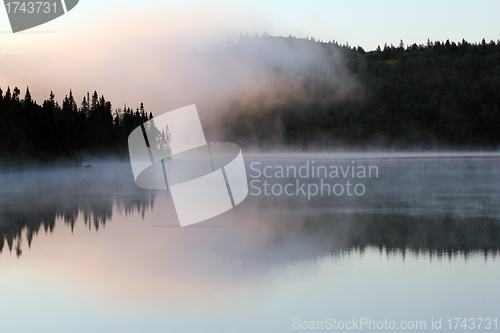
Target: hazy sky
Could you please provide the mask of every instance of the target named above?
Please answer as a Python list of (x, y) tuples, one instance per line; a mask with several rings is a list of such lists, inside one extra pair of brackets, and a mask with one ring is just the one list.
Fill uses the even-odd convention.
[[(192, 50), (204, 50), (221, 41), (236, 40), (240, 33), (261, 34), (265, 31), (271, 35), (310, 37), (325, 41), (334, 40), (371, 50), (385, 43), (397, 45), (402, 38), (406, 44), (449, 39), (458, 41), (464, 38), (471, 42), (480, 42), (482, 38), (497, 40), (500, 36), (498, 32), (498, 15), (500, 11), (500, 1), (492, 0), (463, 1), (457, 0), (413, 1), (388, 1), (358, 0), (340, 1), (314, 0), (304, 1), (278, 0), (272, 1), (256, 0), (243, 2), (232, 0), (205, 1), (193, 0), (162, 1), (158, 0), (113, 1), (81, 0), (79, 4), (67, 14), (51, 22), (24, 32), (12, 34), (5, 10), (0, 10), (0, 87), (19, 86), (22, 91), (29, 85), (35, 99), (42, 101), (53, 89), (59, 101), (72, 88), (79, 102), (87, 90), (95, 90), (104, 95), (118, 107), (125, 103), (136, 108), (141, 100), (155, 114), (162, 113), (159, 109), (165, 99), (172, 102), (166, 108), (186, 106), (197, 102), (186, 89), (194, 84), (185, 80), (186, 73), (196, 71), (187, 59)], [(216, 88), (207, 95), (220, 94)], [(206, 83), (212, 81), (214, 76), (207, 76)]]
[[(86, 32), (74, 27), (76, 21), (93, 25), (95, 29), (105, 29), (126, 23), (120, 21), (120, 17), (129, 17), (137, 13), (163, 13), (165, 18), (158, 29), (177, 24), (168, 19), (173, 12), (187, 24), (200, 28), (200, 32), (212, 26), (204, 26), (213, 18), (218, 17), (217, 28), (225, 28), (221, 38), (232, 37), (239, 32), (260, 33), (266, 31), (272, 35), (292, 35), (302, 37), (314, 37), (325, 41), (334, 39), (343, 43), (347, 41), (352, 45), (360, 45), (370, 50), (387, 42), (397, 44), (402, 39), (407, 43), (425, 43), (428, 37), (432, 40), (443, 40), (447, 39), (479, 41), (483, 38), (496, 40), (498, 36), (498, 14), (500, 10), (500, 1), (494, 0), (465, 1), (461, 0), (407, 1), (375, 0), (311, 0), (307, 1), (279, 0), (256, 0), (250, 1), (218, 0), (214, 1), (184, 0), (163, 1), (157, 0), (119, 0), (105, 1), (105, 6), (101, 0), (81, 0), (70, 16), (33, 29), (33, 31), (53, 31), (61, 33), (70, 29), (76, 36), (85, 36)], [(0, 12), (0, 31), (6, 31), (10, 29), (5, 11)], [(97, 11), (105, 12), (109, 20), (94, 22), (93, 17)], [(138, 25), (138, 21), (132, 21), (127, 24)], [(200, 21), (200, 12), (205, 18)], [(2, 53), (6, 51), (2, 46)]]

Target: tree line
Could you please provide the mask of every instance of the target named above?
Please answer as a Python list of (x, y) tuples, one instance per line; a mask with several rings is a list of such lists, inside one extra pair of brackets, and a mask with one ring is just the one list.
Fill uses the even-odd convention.
[(147, 114), (142, 103), (135, 111), (127, 106), (113, 110), (111, 103), (96, 93), (85, 95), (79, 107), (71, 90), (64, 99), (61, 106), (56, 100), (53, 92), (41, 105), (32, 99), (28, 86), (22, 99), (20, 90), (16, 87), (12, 90), (8, 87), (4, 93), (0, 87), (0, 164), (6, 165), (45, 164), (56, 162), (64, 162), (78, 166), (81, 162), (83, 152), (98, 155), (109, 154), (124, 155), (127, 150), (127, 139), (130, 132), (144, 122), (153, 117), (151, 113)]
[[(323, 57), (332, 60), (340, 54), (349, 76), (357, 85), (347, 94), (339, 95), (338, 91), (342, 89), (336, 77), (307, 75), (297, 79), (309, 96), (301, 101), (293, 98), (288, 102), (273, 106), (259, 106), (259, 98), (255, 98), (255, 105), (241, 104), (236, 96), (224, 116), (223, 137), (229, 141), (262, 149), (273, 147), (317, 148), (321, 149), (378, 147), (403, 149), (416, 148), (495, 149), (500, 145), (500, 41), (483, 41), (479, 43), (440, 41), (405, 46), (402, 40), (398, 46), (389, 45), (367, 52), (360, 46), (339, 45), (336, 41), (327, 42), (291, 37), (273, 37), (266, 34), (262, 36), (244, 37), (223, 47), (240, 50), (231, 54), (243, 56), (260, 42), (268, 49), (274, 43), (288, 43), (292, 45), (312, 45), (323, 50)], [(135, 111), (127, 107), (113, 109), (111, 103), (96, 93), (85, 95), (79, 106), (76, 102), (71, 90), (60, 106), (52, 92), (41, 105), (33, 100), (27, 87), (23, 99), (19, 88), (0, 90), (0, 164), (13, 165), (32, 163), (44, 163), (64, 159), (73, 164), (79, 164), (81, 153), (126, 155), (128, 135), (133, 129), (153, 117), (151, 113), (147, 114), (142, 103)], [(222, 46), (217, 46), (209, 52), (214, 56), (220, 55)], [(279, 75), (287, 75), (278, 68), (272, 68)]]
[[(373, 147), (407, 149), (415, 148), (496, 149), (500, 143), (500, 41), (487, 42), (483, 39), (480, 43), (440, 41), (405, 46), (402, 40), (398, 46), (386, 45), (369, 52), (358, 46), (340, 45), (336, 42), (324, 42), (304, 38), (300, 43), (313, 43), (323, 48), (326, 56), (334, 53), (341, 54), (344, 63), (359, 86), (352, 93), (339, 98), (328, 77), (305, 80), (302, 84), (312, 98), (305, 102), (294, 101), (255, 112), (235, 101), (232, 106), (234, 112), (226, 117), (226, 139), (259, 147), (284, 145), (289, 147), (306, 148), (317, 147), (321, 149), (338, 147), (349, 148)], [(277, 37), (261, 36), (253, 39), (264, 39), (297, 44), (297, 39), (293, 37)], [(239, 43), (246, 43), (244, 38)], [(250, 138), (249, 142), (242, 138)]]

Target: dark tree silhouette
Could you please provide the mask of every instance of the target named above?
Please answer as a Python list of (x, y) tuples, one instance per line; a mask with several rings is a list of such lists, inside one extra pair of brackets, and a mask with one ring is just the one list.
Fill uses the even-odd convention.
[(457, 43), (448, 40), (443, 42), (428, 40), (427, 45), (405, 45), (402, 40), (398, 47), (387, 44), (367, 53), (363, 48), (339, 45), (335, 42), (324, 43), (290, 37), (268, 37), (243, 38), (237, 43), (217, 47), (211, 52), (220, 53), (222, 48), (243, 51), (260, 42), (264, 45), (275, 43), (301, 44), (313, 44), (323, 50), (326, 58), (335, 53), (340, 54), (351, 75), (358, 83), (359, 88), (341, 99), (330, 88), (333, 81), (328, 77), (319, 77), (301, 82), (308, 90), (309, 97), (302, 102), (293, 100), (277, 107), (259, 107), (259, 112), (255, 112), (256, 107), (243, 103), (236, 97), (225, 120), (226, 140), (263, 148), (270, 144), (285, 145), (304, 148), (314, 146), (319, 148), (343, 146), (343, 148), (386, 147), (402, 149), (417, 148), (496, 149), (500, 144), (500, 42), (491, 42), (470, 43), (464, 40)]
[(95, 92), (84, 97), (79, 108), (71, 91), (65, 96), (60, 107), (52, 91), (47, 99), (40, 106), (32, 99), (29, 87), (26, 88), (24, 99), (20, 100), (20, 91), (16, 86), (11, 95), (11, 90), (9, 86), (4, 94), (0, 88), (0, 165), (13, 167), (34, 164), (50, 164), (56, 162), (64, 162), (71, 165), (79, 165), (82, 153), (102, 155), (106, 154), (125, 155), (127, 151), (127, 137), (132, 130), (148, 119), (142, 102), (139, 113), (134, 113), (128, 108), (113, 110), (111, 103)]

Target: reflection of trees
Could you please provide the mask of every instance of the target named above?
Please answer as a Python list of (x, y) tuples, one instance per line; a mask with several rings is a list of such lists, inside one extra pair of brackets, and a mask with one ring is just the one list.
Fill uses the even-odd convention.
[(153, 207), (154, 199), (154, 194), (150, 192), (146, 193), (124, 194), (89, 196), (84, 197), (80, 196), (76, 196), (72, 197), (69, 203), (54, 202), (53, 204), (46, 206), (37, 205), (34, 201), (24, 198), (25, 202), (30, 202), (30, 207), (23, 209), (18, 206), (4, 207), (0, 208), (0, 251), (1, 253), (6, 241), (9, 251), (15, 250), (18, 256), (21, 254), (21, 246), (23, 233), (25, 235), (29, 246), (31, 246), (32, 239), (41, 230), (48, 232), (53, 232), (57, 218), (63, 220), (65, 224), (73, 229), (79, 216), (82, 216), (85, 223), (89, 229), (99, 230), (100, 227), (105, 225), (108, 220), (112, 218), (112, 213), (113, 207), (117, 207), (119, 211), (124, 211), (127, 215), (138, 211), (144, 218), (144, 213), (149, 209)]
[[(264, 196), (247, 198), (244, 205), (254, 201), (251, 211), (258, 215), (258, 219), (270, 219), (268, 226), (273, 232), (271, 245), (287, 244), (297, 252), (288, 251), (287, 258), (309, 258), (326, 253), (337, 254), (344, 251), (363, 250), (368, 247), (380, 249), (388, 253), (429, 253), (433, 255), (482, 254), (489, 256), (500, 254), (500, 194), (498, 190), (500, 182), (497, 165), (499, 160), (486, 158), (476, 159), (461, 158), (457, 159), (431, 159), (396, 161), (373, 161), (386, 176), (365, 181), (367, 192), (363, 197), (335, 196), (319, 196), (309, 201), (299, 196), (287, 197)], [(264, 161), (268, 164), (294, 166), (298, 168), (306, 162), (300, 158), (278, 158), (276, 162)], [(273, 178), (270, 183), (279, 183), (282, 187), (291, 182), (290, 178), (281, 179)], [(329, 164), (344, 166), (348, 164), (339, 160)], [(342, 182), (331, 179), (330, 185)], [(247, 165), (251, 164), (252, 160), (247, 160)], [(261, 185), (265, 178), (261, 177)]]
[(394, 252), (402, 252), (403, 254), (407, 251), (414, 253), (424, 252), (439, 255), (452, 255), (460, 253), (466, 255), (479, 252), (488, 255), (496, 256), (500, 251), (500, 220), (492, 218), (475, 218), (429, 217), (402, 215), (360, 214), (351, 214), (347, 215), (333, 215), (311, 216), (305, 219), (303, 229), (307, 234), (332, 239), (337, 246), (333, 246), (332, 253), (341, 250), (357, 249), (362, 251), (369, 246), (374, 246), (389, 253)]
[[(21, 245), (25, 236), (30, 247), (33, 239), (39, 231), (52, 232), (55, 227), (56, 220), (60, 219), (73, 230), (79, 215), (89, 229), (98, 229), (111, 219), (114, 207), (120, 212), (127, 214), (138, 212), (143, 216), (148, 209), (152, 209), (155, 197), (153, 192), (137, 189), (126, 163), (126, 168), (120, 167), (114, 170), (110, 169), (103, 173), (90, 171), (82, 169), (73, 169), (58, 171), (39, 172), (26, 178), (26, 174), (10, 176), (10, 182), (3, 182), (4, 187), (0, 194), (0, 253), (6, 244), (10, 251), (15, 250), (18, 256), (22, 254)], [(39, 178), (45, 178), (45, 181), (37, 185)], [(0, 184), (6, 179), (0, 178)], [(22, 179), (15, 180), (16, 176)]]

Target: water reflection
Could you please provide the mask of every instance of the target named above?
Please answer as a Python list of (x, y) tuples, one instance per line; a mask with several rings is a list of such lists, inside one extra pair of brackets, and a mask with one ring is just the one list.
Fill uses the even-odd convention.
[(143, 218), (146, 211), (153, 208), (154, 202), (154, 192), (141, 190), (135, 184), (125, 180), (132, 176), (127, 163), (99, 163), (92, 168), (81, 169), (67, 168), (52, 170), (40, 170), (0, 174), (0, 254), (6, 244), (11, 253), (13, 249), (18, 257), (22, 254), (22, 237), (24, 233), (30, 248), (34, 237), (41, 230), (51, 233), (54, 229), (58, 218), (73, 230), (78, 217), (82, 216), (86, 226), (97, 231), (111, 219), (114, 208), (125, 214), (140, 213)]
[[(400, 252), (404, 256), (408, 252), (452, 256), (458, 254), (482, 253), (485, 257), (497, 255), (500, 248), (500, 225), (499, 178), (495, 166), (498, 160), (442, 160), (438, 162), (430, 160), (376, 161), (380, 169), (381, 177), (364, 181), (367, 193), (361, 197), (317, 197), (312, 200), (299, 196), (249, 196), (241, 207), (197, 226), (201, 228), (217, 226), (219, 230), (216, 234), (210, 233), (201, 238), (185, 238), (185, 251), (189, 252), (193, 244), (219, 256), (260, 264), (277, 264), (354, 251), (362, 251), (368, 247), (374, 247), (387, 252)], [(0, 253), (5, 246), (19, 256), (22, 252), (21, 243), (25, 233), (29, 247), (38, 231), (53, 232), (57, 218), (73, 230), (80, 215), (87, 228), (98, 231), (112, 218), (113, 213), (138, 214), (142, 217), (149, 211), (148, 220), (152, 226), (176, 227), (178, 222), (171, 201), (163, 196), (159, 199), (155, 192), (142, 190), (134, 185), (129, 163), (98, 163), (91, 169), (68, 169), (37, 171), (1, 175), (0, 197)], [(168, 212), (154, 208), (155, 198), (161, 201), (160, 206), (171, 205)], [(300, 166), (304, 159), (289, 159), (278, 162)], [(349, 165), (351, 160), (330, 162), (338, 165)], [(160, 244), (164, 236), (155, 235)], [(279, 163), (266, 161), (259, 157), (262, 163)], [(256, 158), (246, 161), (251, 164)], [(168, 227), (160, 233), (168, 232)]]
[[(93, 163), (90, 169), (38, 171), (0, 175), (0, 238), (5, 244), (1, 255), (0, 294), (5, 301), (0, 303), (2, 332), (36, 332), (42, 328), (51, 332), (206, 332), (293, 332), (292, 319), (321, 320), (332, 317), (342, 320), (363, 317), (379, 320), (426, 320), (429, 326), (431, 318), (476, 317), (497, 317), (500, 235), (500, 173), (497, 160), (427, 160), (356, 161), (379, 166), (380, 178), (362, 181), (367, 190), (365, 196), (317, 196), (309, 200), (305, 197), (250, 196), (235, 209), (191, 227), (180, 228), (171, 198), (164, 192), (144, 192), (135, 186), (129, 163)], [(247, 162), (302, 164), (306, 158), (272, 159), (260, 156), (248, 156)], [(20, 258), (22, 241), (31, 244)], [(336, 161), (326, 163), (344, 166), (352, 161)], [(24, 320), (27, 313), (32, 320)]]

